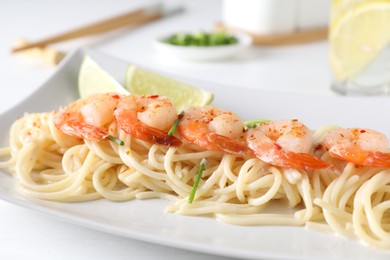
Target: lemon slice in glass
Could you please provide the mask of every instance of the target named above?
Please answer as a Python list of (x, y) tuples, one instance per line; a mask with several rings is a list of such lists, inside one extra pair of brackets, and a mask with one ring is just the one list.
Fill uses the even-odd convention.
[[(351, 80), (355, 78), (374, 60), (389, 43), (390, 39), (390, 0), (377, 0), (375, 1), (364, 1), (351, 8), (351, 1), (347, 8), (340, 4), (334, 4), (332, 12), (334, 16), (330, 26), (331, 64), (333, 70), (336, 78), (341, 81), (346, 80)], [(338, 7), (348, 11), (338, 10), (334, 10)]]
[(93, 59), (88, 56), (85, 56), (79, 71), (78, 83), (79, 93), (81, 98), (87, 97), (92, 94), (110, 92), (117, 92), (121, 94), (129, 94), (129, 92), (110, 75), (99, 66)]
[(159, 74), (138, 67), (133, 65), (129, 65), (126, 76), (125, 87), (129, 92), (136, 94), (153, 94), (163, 96), (167, 96), (173, 102), (176, 107), (177, 111), (182, 111), (192, 106), (202, 106), (210, 104), (213, 99), (213, 94), (204, 90), (193, 87), (189, 85)]

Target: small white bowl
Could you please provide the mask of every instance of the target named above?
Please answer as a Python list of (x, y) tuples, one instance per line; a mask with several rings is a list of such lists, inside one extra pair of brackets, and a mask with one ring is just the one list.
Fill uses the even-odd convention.
[(216, 60), (231, 57), (237, 54), (252, 44), (252, 38), (248, 35), (241, 33), (228, 33), (237, 38), (237, 43), (227, 45), (213, 46), (183, 46), (173, 45), (162, 41), (175, 33), (171, 34), (167, 35), (157, 38), (154, 45), (157, 50), (163, 54), (176, 57), (180, 59), (189, 60)]

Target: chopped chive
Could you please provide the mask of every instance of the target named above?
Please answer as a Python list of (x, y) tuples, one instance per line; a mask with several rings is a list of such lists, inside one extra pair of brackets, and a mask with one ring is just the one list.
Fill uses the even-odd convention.
[(107, 139), (114, 142), (115, 143), (121, 146), (125, 145), (123, 144), (125, 143), (121, 140), (111, 135), (107, 136), (106, 139)]
[(199, 31), (200, 32), (188, 33), (180, 33), (174, 34), (162, 40), (163, 42), (174, 45), (185, 46), (216, 46), (234, 44), (238, 42), (237, 37), (225, 32), (210, 32), (210, 33)]
[(199, 184), (203, 171), (204, 173), (205, 165), (207, 161), (206, 159), (202, 159), (200, 163), (200, 167), (197, 173), (196, 179), (195, 180), (189, 197), (188, 202), (190, 205), (193, 202), (197, 188)]
[(255, 120), (245, 121), (243, 125), (245, 126), (243, 127), (247, 129), (250, 128), (256, 128), (257, 126), (265, 123), (270, 121), (272, 120), (262, 119), (258, 119), (260, 120)]
[(169, 136), (173, 136), (178, 126), (180, 120), (183, 116), (184, 115), (184, 111), (182, 111), (178, 116), (174, 123), (170, 129), (168, 133)]

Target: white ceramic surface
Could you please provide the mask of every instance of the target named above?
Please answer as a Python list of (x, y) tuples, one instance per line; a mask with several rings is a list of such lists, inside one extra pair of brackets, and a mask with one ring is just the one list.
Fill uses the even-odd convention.
[(252, 41), (251, 37), (245, 34), (241, 33), (231, 33), (236, 37), (238, 41), (237, 43), (228, 45), (214, 46), (205, 47), (199, 46), (179, 46), (166, 43), (162, 42), (163, 38), (164, 39), (175, 33), (171, 33), (157, 38), (154, 42), (154, 45), (157, 51), (166, 56), (185, 60), (206, 61), (215, 60), (219, 60), (232, 57), (239, 54), (246, 49), (250, 45)]
[[(110, 233), (154, 243), (218, 255), (252, 258), (313, 259), (330, 258), (371, 259), (390, 259), (390, 252), (367, 247), (358, 242), (340, 237), (333, 234), (321, 233), (298, 227), (281, 227), (277, 226), (255, 227), (246, 227), (227, 225), (211, 218), (182, 216), (164, 213), (164, 208), (169, 202), (160, 200), (132, 201), (119, 203), (103, 200), (81, 203), (63, 203), (43, 201), (21, 196), (16, 192), (13, 178), (4, 172), (0, 172), (0, 198), (18, 205), (36, 210), (68, 222)], [(299, 118), (312, 128), (328, 124), (336, 124), (344, 126), (362, 126), (374, 128), (390, 135), (390, 122), (372, 115), (390, 109), (390, 104), (387, 97), (364, 98), (356, 97), (326, 97), (278, 93), (251, 89), (228, 88), (224, 86), (192, 80), (187, 80), (190, 84), (207, 89), (215, 94), (215, 104), (236, 112), (245, 119), (264, 118)], [(65, 60), (53, 76), (28, 98), (13, 108), (0, 115), (0, 146), (6, 145), (9, 127), (13, 120), (25, 112), (36, 112), (53, 110), (77, 98), (77, 72), (83, 57), (86, 52), (120, 82), (123, 82), (127, 63), (91, 50), (79, 50)]]

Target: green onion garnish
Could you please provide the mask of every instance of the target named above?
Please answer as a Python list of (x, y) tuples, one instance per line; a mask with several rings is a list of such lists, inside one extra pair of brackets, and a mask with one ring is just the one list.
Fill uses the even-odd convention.
[(245, 121), (243, 124), (245, 129), (252, 128), (256, 128), (257, 126), (265, 123), (270, 121), (272, 120), (262, 119), (258, 119), (260, 120), (255, 120)]
[(197, 174), (196, 178), (193, 185), (192, 190), (189, 197), (188, 202), (190, 205), (193, 202), (197, 188), (199, 184), (203, 171), (204, 173), (205, 165), (207, 161), (206, 159), (202, 159), (200, 163), (200, 167)]
[(184, 115), (184, 111), (182, 111), (178, 116), (174, 123), (170, 129), (168, 133), (169, 136), (173, 136), (178, 126), (180, 120), (183, 116)]
[(168, 44), (182, 46), (217, 46), (235, 44), (238, 42), (238, 38), (230, 34), (222, 31), (218, 32), (205, 32), (199, 31), (201, 32), (189, 33), (180, 33), (174, 34), (163, 40), (162, 41)]
[(123, 144), (125, 143), (121, 140), (111, 135), (107, 136), (106, 139), (107, 139), (114, 142), (115, 143), (121, 146), (125, 145)]

